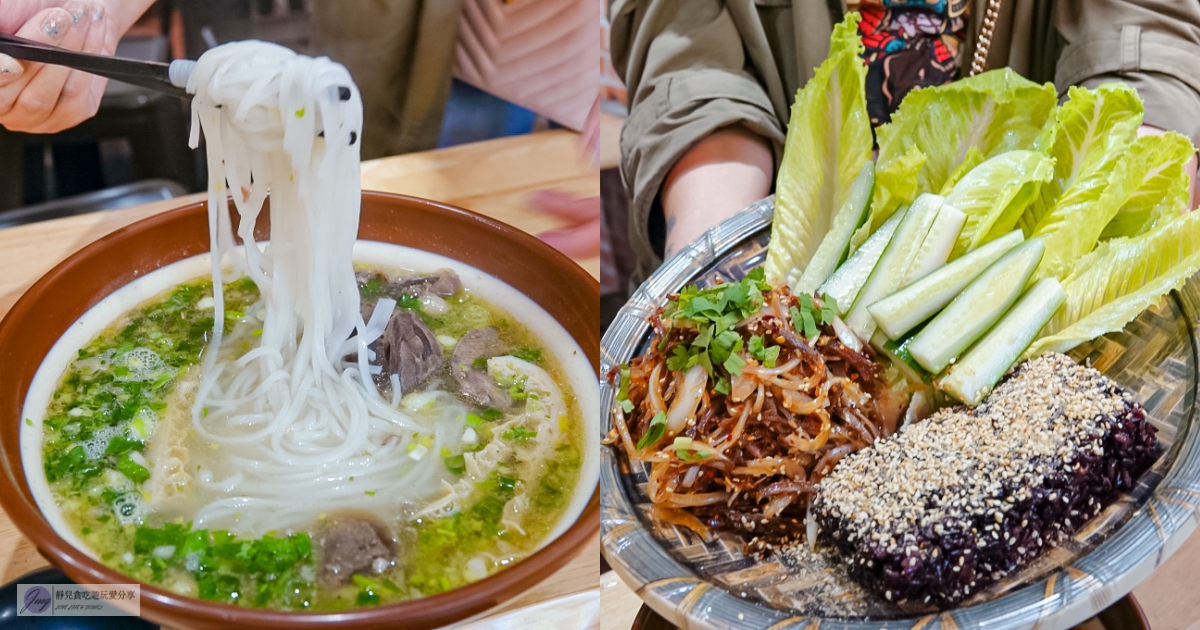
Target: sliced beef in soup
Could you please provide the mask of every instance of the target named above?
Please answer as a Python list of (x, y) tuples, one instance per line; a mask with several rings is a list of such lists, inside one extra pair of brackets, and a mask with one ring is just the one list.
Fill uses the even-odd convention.
[(461, 289), (462, 285), (458, 275), (452, 269), (444, 268), (425, 276), (400, 277), (388, 285), (388, 293), (396, 295), (404, 294), (419, 297), (426, 295), (434, 295), (440, 297), (448, 297), (453, 295)]
[(393, 314), (376, 346), (377, 359), (385, 374), (398, 374), (402, 392), (409, 392), (414, 390), (441, 367), (443, 360), (442, 349), (434, 334), (421, 318), (414, 313), (397, 309)]
[(319, 580), (328, 587), (335, 587), (349, 582), (354, 573), (381, 573), (393, 564), (396, 557), (391, 540), (385, 527), (369, 516), (341, 516), (327, 524), (319, 534), (320, 564)]
[(478, 359), (485, 359), (500, 355), (504, 350), (496, 329), (490, 326), (469, 331), (458, 342), (452, 354), (451, 363), (453, 373), (465, 396), (485, 406), (502, 409), (509, 407), (512, 403), (511, 397), (497, 386), (484, 369), (476, 368), (475, 364)]

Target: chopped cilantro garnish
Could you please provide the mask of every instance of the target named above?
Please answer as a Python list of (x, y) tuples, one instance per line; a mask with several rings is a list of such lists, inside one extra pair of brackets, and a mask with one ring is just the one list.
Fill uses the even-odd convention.
[(689, 327), (697, 329), (697, 335), (689, 341), (677, 345), (667, 359), (667, 368), (673, 371), (687, 370), (697, 365), (702, 366), (711, 377), (714, 373), (714, 366), (720, 366), (733, 374), (739, 374), (744, 361), (737, 353), (743, 349), (744, 339), (733, 327), (739, 322), (760, 311), (763, 303), (763, 292), (770, 290), (761, 268), (756, 268), (739, 282), (721, 284), (702, 290), (693, 285), (684, 288), (677, 299), (668, 304), (662, 315), (664, 320), (689, 321)]
[(775, 366), (780, 350), (779, 346), (774, 346), (766, 347), (764, 336), (760, 335), (755, 335), (750, 338), (747, 348), (750, 355), (766, 367), (771, 368)]
[(835, 297), (828, 295), (822, 295), (821, 321), (823, 325), (831, 325), (838, 314), (838, 307)]
[(666, 428), (666, 413), (660, 410), (651, 420), (645, 433), (636, 445), (638, 449), (644, 449), (657, 443), (662, 437)]

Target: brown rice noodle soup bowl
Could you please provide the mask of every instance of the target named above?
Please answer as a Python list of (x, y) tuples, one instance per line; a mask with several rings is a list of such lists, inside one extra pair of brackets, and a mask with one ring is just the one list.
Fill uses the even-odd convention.
[[(73, 323), (101, 299), (153, 270), (210, 251), (206, 203), (196, 203), (129, 225), (83, 248), (53, 269), (28, 290), (0, 324), (0, 504), (21, 531), (47, 559), (80, 584), (127, 584), (134, 580), (106, 566), (58, 534), (37, 506), (21, 461), (20, 430), (24, 403), (33, 377), (52, 346)], [(415, 198), (364, 191), (358, 239), (408, 246), (457, 260), (487, 272), (530, 298), (558, 321), (580, 347), (596, 374), (584, 375), (593, 383), (599, 379), (598, 282), (572, 261), (535, 238), (515, 228), (458, 208)], [(520, 562), (481, 580), (442, 594), (371, 608), (359, 608), (333, 613), (300, 613), (235, 607), (182, 596), (158, 587), (142, 584), (141, 616), (174, 628), (300, 628), (335, 625), (363, 628), (433, 628), (477, 616), (539, 583), (576, 555), (595, 536), (599, 526), (599, 483), (591, 487), (591, 496), (579, 516), (560, 535)], [(263, 212), (255, 235), (262, 240), (269, 236), (268, 212)], [(598, 435), (599, 426), (584, 426), (591, 435)]]

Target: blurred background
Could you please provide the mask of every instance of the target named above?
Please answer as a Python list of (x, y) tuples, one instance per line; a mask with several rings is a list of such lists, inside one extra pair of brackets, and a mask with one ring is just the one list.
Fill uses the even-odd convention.
[[(307, 55), (326, 55), (347, 66), (363, 94), (365, 118), (363, 160), (557, 128), (585, 130), (597, 98), (599, 34), (596, 24), (604, 2), (595, 0), (240, 0), (158, 0), (120, 40), (117, 56), (157, 61), (197, 57), (212, 46), (234, 40), (257, 39), (279, 43)], [(205, 190), (207, 178), (203, 148), (187, 148), (191, 109), (188, 102), (110, 81), (96, 117), (62, 133), (42, 135), (11, 132), (0, 127), (0, 227), (139, 204)], [(592, 152), (599, 143), (593, 130), (581, 142), (582, 159), (599, 160)]]

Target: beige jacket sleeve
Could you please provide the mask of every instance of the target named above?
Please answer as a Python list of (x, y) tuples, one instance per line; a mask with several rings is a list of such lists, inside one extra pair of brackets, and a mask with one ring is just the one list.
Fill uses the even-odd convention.
[(637, 258), (635, 278), (642, 278), (658, 264), (658, 257), (650, 242), (648, 223), (662, 184), (671, 167), (697, 141), (723, 126), (740, 123), (773, 143), (777, 163), (784, 137), (782, 126), (766, 92), (748, 63), (742, 38), (723, 0), (613, 0), (609, 6), (612, 26), (611, 48), (614, 66), (626, 84), (629, 97), (629, 114), (621, 135), (621, 168), (623, 181), (632, 201), (629, 208), (631, 245)]
[(1072, 84), (1093, 87), (1103, 82), (1122, 81), (1137, 89), (1145, 103), (1145, 124), (1177, 131), (1191, 138), (1193, 143), (1200, 147), (1200, 1), (1188, 0), (1060, 0), (1056, 5), (1055, 26), (1065, 45), (1058, 62), (1055, 78), (1056, 88), (1063, 94)]

